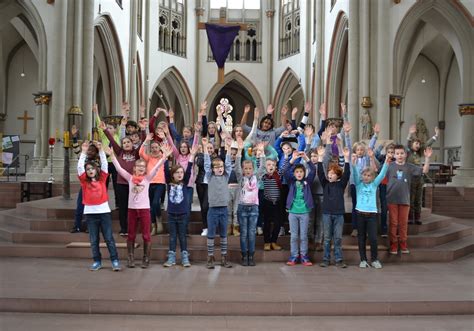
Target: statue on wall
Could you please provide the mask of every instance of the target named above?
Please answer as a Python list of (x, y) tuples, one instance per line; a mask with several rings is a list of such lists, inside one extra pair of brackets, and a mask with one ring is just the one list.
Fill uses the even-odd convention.
[(233, 107), (234, 106), (230, 105), (228, 98), (222, 98), (219, 103), (216, 107), (218, 114), (222, 114), (222, 117), (224, 121), (226, 130), (228, 132), (232, 132), (233, 128), (233, 120), (231, 115), (229, 114), (233, 111)]
[(373, 133), (372, 130), (372, 122), (370, 114), (368, 110), (369, 109), (364, 108), (364, 113), (360, 116), (360, 120), (362, 125), (362, 133), (361, 138), (362, 140), (366, 139), (370, 139)]
[(423, 144), (429, 139), (429, 131), (426, 125), (426, 124), (425, 120), (417, 115), (416, 116), (416, 128), (417, 138), (420, 139), (422, 145)]

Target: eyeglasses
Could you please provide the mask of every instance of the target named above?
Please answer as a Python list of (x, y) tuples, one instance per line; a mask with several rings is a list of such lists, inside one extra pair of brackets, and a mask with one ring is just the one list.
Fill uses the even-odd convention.
[(224, 168), (224, 166), (222, 165), (218, 165), (220, 166), (215, 166), (212, 168), (217, 169)]

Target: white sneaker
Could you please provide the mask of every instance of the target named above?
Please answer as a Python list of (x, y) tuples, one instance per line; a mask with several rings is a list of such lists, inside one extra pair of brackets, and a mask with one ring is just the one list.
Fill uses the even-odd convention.
[(381, 269), (382, 267), (382, 265), (380, 261), (376, 260), (372, 262), (371, 265), (373, 267), (376, 269)]
[(359, 265), (360, 268), (370, 268), (370, 265), (366, 262), (368, 261), (361, 261)]
[(263, 231), (262, 227), (257, 227), (257, 235), (261, 236), (262, 234), (263, 236)]
[(204, 230), (203, 228), (203, 232), (202, 230), (201, 236), (206, 237), (208, 234), (208, 230), (206, 227)]
[(284, 227), (280, 227), (279, 236), (284, 236), (285, 235), (285, 231)]

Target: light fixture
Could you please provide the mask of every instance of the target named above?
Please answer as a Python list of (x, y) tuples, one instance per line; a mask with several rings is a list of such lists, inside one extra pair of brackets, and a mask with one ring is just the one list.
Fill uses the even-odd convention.
[[(422, 32), (422, 46), (421, 50), (423, 50), (424, 44), (424, 31), (425, 27), (423, 25)], [(423, 84), (427, 83), (426, 82), (426, 80), (424, 76), (425, 75), (422, 75), (421, 82)]]
[[(22, 70), (20, 74), (21, 79), (22, 78), (26, 77), (26, 76), (24, 68), (25, 52), (26, 50), (24, 49), (22, 53)], [(24, 25), (23, 33), (22, 37), (25, 42), (25, 47), (27, 46), (25, 38), (26, 32), (25, 30), (26, 26)]]
[(422, 84), (425, 84), (426, 82), (426, 80), (424, 76), (422, 76), (421, 81)]

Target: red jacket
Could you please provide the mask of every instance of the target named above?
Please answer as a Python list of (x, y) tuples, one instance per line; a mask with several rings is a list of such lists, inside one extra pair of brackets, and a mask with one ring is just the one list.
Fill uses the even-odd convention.
[(108, 173), (101, 171), (98, 181), (87, 181), (87, 173), (83, 173), (79, 178), (82, 189), (83, 204), (88, 206), (99, 205), (104, 203), (108, 201), (108, 194), (106, 186), (106, 182), (108, 175)]

